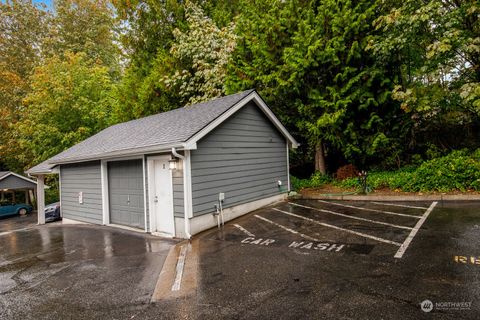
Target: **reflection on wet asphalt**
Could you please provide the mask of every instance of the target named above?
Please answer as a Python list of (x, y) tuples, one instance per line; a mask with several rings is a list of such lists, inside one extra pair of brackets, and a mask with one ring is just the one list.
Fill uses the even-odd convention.
[[(202, 279), (199, 290), (200, 318), (273, 319), (321, 318), (332, 319), (421, 319), (433, 316), (420, 310), (420, 302), (427, 299), (437, 302), (473, 302), (469, 310), (433, 310), (434, 317), (440, 319), (478, 319), (480, 312), (480, 265), (455, 262), (454, 258), (457, 254), (480, 256), (480, 203), (451, 203), (444, 202), (437, 205), (420, 229), (401, 259), (395, 259), (394, 255), (399, 247), (339, 230), (326, 227), (296, 217), (283, 214), (273, 208), (303, 216), (333, 226), (403, 243), (411, 231), (304, 208), (286, 203), (280, 203), (232, 221), (222, 230), (212, 230), (202, 235), (200, 263)], [(418, 219), (407, 216), (421, 216), (426, 209), (383, 205), (366, 202), (337, 202), (346, 207), (313, 201), (295, 201), (300, 205), (337, 212), (346, 215), (403, 226), (414, 227)], [(325, 243), (347, 246), (341, 250), (320, 250)], [(419, 203), (403, 203), (403, 205), (428, 208), (432, 202)], [(287, 230), (287, 228), (319, 240), (313, 242)], [(383, 213), (379, 211), (396, 212), (406, 216), (399, 216)], [(257, 219), (255, 215), (268, 219), (278, 225)], [(373, 210), (356, 210), (347, 206), (356, 206)], [(276, 240), (266, 245), (265, 239)], [(255, 237), (245, 233), (242, 228)]]
[[(221, 230), (213, 229), (194, 237), (199, 249), (198, 281), (195, 295), (153, 303), (149, 301), (166, 254), (174, 241), (104, 227), (84, 226), (47, 226), (0, 236), (0, 319), (292, 319), (478, 319), (480, 312), (480, 266), (475, 258), (480, 258), (480, 203), (466, 202), (444, 202), (438, 204), (421, 227), (401, 259), (393, 258), (398, 246), (360, 235), (367, 235), (403, 244), (411, 230), (370, 222), (375, 221), (413, 228), (419, 219), (408, 215), (421, 216), (432, 202), (396, 203), (401, 206), (388, 206), (383, 203), (334, 201), (338, 204), (298, 200), (294, 204), (283, 202), (258, 210), (228, 223)], [(420, 303), (426, 299), (436, 302), (473, 302), (468, 310), (434, 310), (428, 314), (420, 310)], [(309, 219), (304, 219), (278, 211), (273, 208)], [(404, 215), (391, 215), (381, 211), (400, 213)], [(355, 206), (370, 210), (359, 210), (351, 207)]]
[(19, 229), (27, 229), (36, 226), (37, 222), (37, 218), (36, 214), (29, 214), (22, 216), (18, 215), (9, 217), (0, 217), (0, 234), (8, 232)]
[(176, 242), (135, 233), (108, 228), (89, 226), (58, 226), (35, 227), (29, 230), (16, 232), (0, 237), (0, 319), (83, 318), (97, 318), (102, 314), (135, 315), (138, 311), (138, 307), (148, 303), (168, 250)]

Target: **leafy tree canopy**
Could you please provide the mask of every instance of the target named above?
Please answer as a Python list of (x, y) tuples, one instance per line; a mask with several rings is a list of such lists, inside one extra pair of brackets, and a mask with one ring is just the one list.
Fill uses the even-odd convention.
[(64, 57), (60, 58), (55, 56), (46, 60), (44, 64), (36, 69), (31, 80), (32, 90), (25, 98), (25, 110), (20, 121), (16, 123), (16, 136), (19, 150), (16, 154), (16, 159), (25, 168), (40, 162), (91, 136), (108, 125), (108, 116), (112, 108), (111, 90), (112, 84), (108, 68), (89, 59), (85, 53), (75, 53), (65, 52)]

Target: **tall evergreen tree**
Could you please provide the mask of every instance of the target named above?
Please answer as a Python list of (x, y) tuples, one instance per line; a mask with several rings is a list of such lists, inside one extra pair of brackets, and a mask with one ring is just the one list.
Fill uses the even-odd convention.
[(389, 101), (392, 85), (385, 71), (365, 49), (374, 30), (372, 25), (377, 13), (377, 3), (369, 1), (308, 1), (293, 0), (278, 2), (275, 7), (263, 13), (251, 14), (256, 11), (254, 7), (239, 20), (239, 29), (242, 35), (238, 42), (239, 48), (234, 56), (228, 85), (233, 91), (240, 87), (257, 86), (275, 108), (292, 126), (296, 126), (315, 154), (316, 170), (326, 173), (324, 151), (342, 155), (345, 160), (364, 166), (379, 158), (394, 156), (394, 147), (400, 147), (401, 123), (402, 112), (396, 104)]

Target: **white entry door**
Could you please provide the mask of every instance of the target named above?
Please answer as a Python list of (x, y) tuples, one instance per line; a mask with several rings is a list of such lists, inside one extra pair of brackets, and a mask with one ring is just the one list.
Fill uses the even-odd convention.
[(150, 181), (149, 186), (151, 189), (149, 193), (150, 195), (152, 226), (152, 231), (164, 235), (174, 236), (175, 232), (174, 227), (173, 198), (172, 174), (169, 168), (169, 163), (170, 155), (154, 157), (149, 162), (150, 168), (149, 173)]

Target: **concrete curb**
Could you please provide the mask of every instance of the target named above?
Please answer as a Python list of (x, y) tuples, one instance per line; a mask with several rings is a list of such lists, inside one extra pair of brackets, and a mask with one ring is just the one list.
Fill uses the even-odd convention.
[[(198, 267), (198, 254), (199, 246), (198, 241), (194, 240), (191, 242), (185, 240), (172, 247), (169, 252), (163, 266), (156, 284), (156, 286), (151, 298), (151, 302), (157, 302), (161, 300), (168, 299), (185, 298), (196, 294)], [(187, 253), (180, 290), (176, 291), (172, 291), (172, 286), (175, 279), (177, 262), (180, 252), (180, 248), (183, 246), (187, 246)]]
[(431, 195), (433, 194), (421, 195), (400, 195), (396, 196), (386, 195), (337, 195), (315, 194), (301, 194), (301, 199), (322, 200), (346, 200), (369, 201), (480, 201), (480, 195), (467, 195), (463, 194), (457, 195), (445, 195), (439, 194)]

